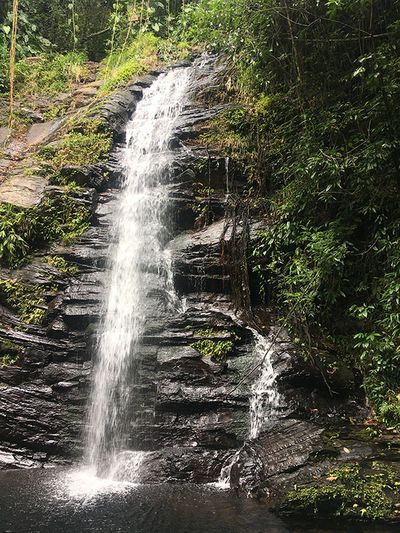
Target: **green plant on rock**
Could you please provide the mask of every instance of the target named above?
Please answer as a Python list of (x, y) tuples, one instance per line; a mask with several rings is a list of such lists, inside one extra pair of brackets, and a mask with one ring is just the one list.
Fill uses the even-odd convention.
[(192, 344), (192, 347), (202, 354), (205, 357), (209, 357), (221, 363), (225, 361), (228, 356), (232, 354), (234, 347), (234, 343), (231, 341), (215, 341), (207, 339), (207, 340), (198, 341)]
[(4, 356), (0, 356), (0, 368), (4, 368), (8, 367), (13, 366), (18, 362), (18, 357), (14, 356), (6, 355), (2, 355)]
[(68, 244), (72, 243), (88, 228), (91, 214), (84, 203), (66, 193), (52, 192), (44, 197), (40, 204), (28, 209), (21, 208), (7, 204), (0, 204), (0, 259), (5, 265), (16, 266), (26, 260), (29, 254), (35, 250), (56, 241), (62, 241)]
[(51, 121), (57, 118), (59, 118), (65, 115), (68, 109), (68, 105), (66, 104), (58, 104), (58, 105), (53, 103), (43, 114), (44, 117), (46, 121)]
[(21, 359), (23, 354), (23, 349), (18, 345), (8, 340), (0, 340), (0, 368), (3, 368), (16, 365)]
[[(236, 335), (232, 335), (234, 340), (231, 340), (232, 336), (227, 330), (217, 330), (210, 328), (196, 331), (196, 335), (200, 337), (209, 337), (198, 341), (190, 345), (205, 357), (208, 357), (213, 359), (220, 363), (225, 362), (228, 357), (233, 354), (235, 346), (235, 341), (240, 339)], [(225, 340), (215, 340), (222, 336)]]
[(213, 220), (213, 213), (209, 201), (204, 201), (193, 204), (191, 208), (193, 213), (195, 216), (195, 227), (200, 229), (211, 223)]
[(322, 516), (327, 514), (336, 516), (371, 519), (390, 519), (393, 515), (400, 497), (400, 472), (389, 465), (378, 463), (372, 463), (371, 467), (364, 469), (359, 465), (348, 464), (330, 472), (326, 479), (319, 484), (290, 491), (287, 496), (287, 505), (289, 509), (298, 512), (311, 512)]
[(112, 136), (111, 132), (106, 130), (104, 123), (98, 120), (87, 119), (80, 121), (71, 123), (69, 132), (55, 145), (49, 145), (42, 148), (41, 153), (42, 160), (48, 162), (51, 166), (53, 171), (57, 171), (63, 167), (68, 166), (84, 166), (94, 164), (107, 157), (112, 147)]
[(42, 286), (27, 283), (19, 280), (10, 279), (0, 280), (0, 300), (2, 304), (8, 307), (17, 313), (22, 322), (29, 324), (40, 323), (46, 312), (45, 306), (44, 289)]
[(74, 264), (69, 262), (60, 256), (52, 255), (54, 256), (46, 256), (45, 261), (50, 265), (54, 267), (64, 274), (72, 275), (76, 274), (78, 270), (78, 266)]
[(25, 226), (25, 211), (15, 207), (10, 204), (0, 204), (0, 258), (6, 263), (12, 265), (27, 254), (29, 247), (25, 237), (25, 232), (21, 231), (20, 228)]

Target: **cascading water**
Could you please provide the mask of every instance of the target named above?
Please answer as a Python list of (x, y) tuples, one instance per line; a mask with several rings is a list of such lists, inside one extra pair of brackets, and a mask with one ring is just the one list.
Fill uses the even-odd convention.
[[(281, 399), (276, 384), (277, 375), (273, 367), (272, 361), (273, 351), (273, 341), (267, 337), (263, 336), (251, 328), (255, 341), (254, 349), (255, 361), (262, 363), (258, 377), (251, 388), (250, 405), (250, 425), (249, 438), (253, 439), (257, 438), (266, 422), (272, 420), (276, 415), (281, 403)], [(231, 472), (233, 467), (239, 459), (239, 452), (236, 452), (224, 465), (221, 471), (219, 480), (217, 484), (219, 488), (225, 489), (230, 487)]]
[(272, 419), (276, 414), (280, 404), (280, 396), (276, 386), (276, 380), (277, 376), (272, 364), (272, 354), (273, 356), (272, 342), (269, 338), (261, 335), (253, 329), (253, 334), (255, 338), (255, 353), (258, 359), (262, 360), (262, 364), (258, 378), (253, 385), (251, 389), (250, 406), (250, 438), (253, 439), (258, 436), (265, 422)]
[(171, 160), (169, 146), (175, 124), (184, 104), (190, 78), (191, 68), (180, 68), (160, 76), (144, 94), (131, 121), (127, 124), (127, 140), (124, 155), (125, 176), (113, 228), (113, 243), (110, 250), (110, 279), (103, 317), (100, 328), (96, 363), (88, 417), (87, 462), (93, 474), (111, 479), (123, 477), (119, 463), (125, 447), (125, 428), (128, 409), (130, 385), (134, 382), (138, 364), (139, 344), (145, 323), (144, 302), (146, 295), (145, 284), (146, 272), (157, 272), (164, 278), (166, 294), (173, 300), (170, 258), (164, 249), (160, 237), (163, 227), (162, 219), (167, 202), (166, 178)]

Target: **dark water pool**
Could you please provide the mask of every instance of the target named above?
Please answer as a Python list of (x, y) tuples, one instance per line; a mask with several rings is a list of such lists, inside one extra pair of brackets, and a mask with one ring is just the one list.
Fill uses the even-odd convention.
[(66, 471), (44, 470), (0, 472), (0, 529), (1, 533), (30, 532), (50, 533), (87, 532), (177, 533), (328, 533), (344, 532), (365, 533), (394, 533), (399, 528), (330, 524), (328, 528), (308, 521), (295, 524), (285, 523), (267, 512), (263, 506), (253, 501), (240, 499), (233, 492), (217, 490), (213, 487), (177, 485), (127, 486), (93, 494), (79, 494), (80, 478), (71, 481)]

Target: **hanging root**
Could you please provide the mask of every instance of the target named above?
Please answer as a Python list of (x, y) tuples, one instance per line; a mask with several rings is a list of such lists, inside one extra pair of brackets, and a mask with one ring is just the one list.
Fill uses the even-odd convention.
[(224, 268), (227, 268), (230, 278), (232, 299), (237, 309), (240, 309), (250, 316), (252, 316), (251, 303), (250, 278), (248, 266), (248, 251), (250, 238), (249, 219), (249, 209), (237, 198), (231, 195), (228, 201), (229, 202), (226, 210), (224, 227), (220, 238), (221, 248), (221, 262)]

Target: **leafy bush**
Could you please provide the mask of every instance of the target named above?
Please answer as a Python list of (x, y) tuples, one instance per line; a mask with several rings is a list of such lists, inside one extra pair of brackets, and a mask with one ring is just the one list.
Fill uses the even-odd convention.
[(23, 59), (18, 62), (16, 66), (16, 89), (21, 96), (34, 95), (54, 94), (70, 91), (74, 84), (83, 80), (87, 77), (88, 73), (86, 66), (85, 67), (86, 58), (83, 53), (73, 52), (69, 52), (65, 54), (43, 54), (35, 58)]
[(367, 394), (383, 417), (393, 420), (397, 417), (397, 397), (400, 392), (400, 320), (398, 311), (400, 300), (400, 258), (399, 254), (400, 210), (397, 199), (400, 185), (400, 144), (396, 133), (400, 128), (399, 2), (374, 0), (370, 2), (341, 0), (318, 2), (303, 0), (293, 3), (270, 0), (263, 2), (243, 0), (202, 0), (189, 4), (182, 13), (180, 33), (190, 42), (226, 51), (230, 65), (228, 82), (236, 91), (238, 110), (227, 112), (214, 122), (215, 131), (205, 141), (215, 144), (234, 160), (236, 171), (247, 178), (247, 196), (242, 200), (255, 215), (265, 212), (269, 230), (261, 233), (251, 253), (250, 260), (259, 290), (258, 300), (273, 304), (290, 320), (293, 333), (307, 354), (324, 350), (362, 370)]
[[(51, 45), (50, 41), (42, 36), (37, 24), (31, 20), (31, 16), (36, 14), (35, 6), (29, 5), (29, 0), (20, 0), (19, 4), (18, 23), (18, 37), (16, 45), (17, 59), (20, 60), (26, 57), (36, 55), (48, 51)], [(11, 34), (12, 24), (11, 4), (9, 9), (5, 14), (4, 20), (0, 20), (0, 92), (8, 92), (9, 74), (9, 42)], [(7, 10), (7, 4), (4, 9)]]
[(7, 265), (16, 266), (26, 259), (29, 253), (40, 247), (45, 246), (55, 241), (63, 241), (70, 244), (88, 228), (90, 217), (90, 212), (80, 201), (66, 194), (54, 193), (45, 197), (38, 206), (28, 209), (21, 208), (7, 204), (0, 204), (0, 260)]
[(7, 280), (0, 280), (0, 300), (2, 304), (8, 306), (17, 313), (22, 321), (28, 324), (35, 323), (39, 323), (43, 318), (46, 311), (43, 307), (45, 303), (43, 287), (8, 278)]
[(112, 51), (105, 61), (106, 65), (100, 73), (100, 78), (105, 79), (105, 83), (102, 87), (102, 92), (107, 92), (116, 88), (131, 80), (135, 76), (141, 74), (146, 71), (157, 66), (158, 60), (158, 48), (160, 41), (153, 33), (140, 33), (127, 47)]
[(111, 51), (105, 61), (105, 67), (99, 72), (99, 78), (106, 80), (101, 90), (104, 94), (119, 87), (125, 84), (137, 76), (157, 67), (161, 61), (166, 62), (171, 62), (186, 57), (189, 49), (186, 43), (179, 40), (171, 39), (162, 39), (150, 31), (146, 32), (140, 32), (135, 36), (130, 38), (128, 42), (117, 48)]
[(41, 153), (42, 158), (52, 165), (54, 170), (58, 170), (63, 167), (68, 165), (77, 166), (82, 166), (94, 164), (107, 156), (111, 150), (112, 142), (112, 134), (108, 131), (101, 130), (102, 124), (95, 120), (85, 120), (72, 126), (72, 131), (70, 131), (58, 142), (56, 146), (49, 145), (42, 148)]
[(375, 520), (382, 519), (388, 519), (394, 516), (396, 508), (395, 503), (398, 499), (400, 492), (400, 481), (399, 472), (387, 465), (379, 463), (372, 463), (371, 468), (364, 472), (359, 465), (348, 464), (333, 470), (325, 480), (321, 480), (320, 484), (302, 488), (298, 488), (288, 493), (288, 506), (297, 513), (312, 512), (316, 514), (357, 518), (367, 518)]

